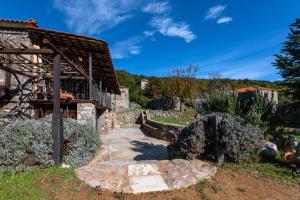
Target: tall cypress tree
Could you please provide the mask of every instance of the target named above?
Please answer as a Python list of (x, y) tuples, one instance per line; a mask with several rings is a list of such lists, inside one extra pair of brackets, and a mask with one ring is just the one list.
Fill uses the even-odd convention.
[(273, 63), (280, 71), (281, 76), (284, 78), (284, 82), (288, 87), (287, 93), (293, 96), (293, 97), (296, 101), (300, 101), (300, 18), (297, 18), (295, 23), (294, 23), (289, 26), (290, 30), (290, 32), (288, 35), (287, 40), (284, 44), (282, 49), (280, 53), (275, 55), (276, 58), (274, 63)]

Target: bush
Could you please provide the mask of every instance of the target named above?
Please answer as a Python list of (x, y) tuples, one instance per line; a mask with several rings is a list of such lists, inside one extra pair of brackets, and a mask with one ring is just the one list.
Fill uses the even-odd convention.
[(258, 128), (250, 124), (247, 124), (243, 119), (226, 114), (222, 114), (222, 120), (220, 124), (221, 137), (221, 141), (224, 146), (225, 154), (230, 161), (237, 162), (245, 162), (253, 160), (259, 151), (261, 147), (263, 136), (263, 132)]
[(230, 92), (222, 91), (217, 91), (210, 94), (206, 94), (203, 98), (202, 102), (196, 103), (195, 108), (198, 112), (202, 114), (219, 113), (226, 113), (235, 116), (241, 117), (251, 124), (263, 127), (270, 126), (274, 118), (275, 111), (275, 107), (272, 102), (270, 102), (264, 97), (258, 94), (243, 99), (234, 94)]
[(187, 159), (193, 159), (195, 155), (197, 156), (201, 155), (204, 151), (205, 143), (205, 121), (203, 120), (198, 120), (182, 130), (180, 135), (179, 136), (177, 145), (182, 155)]
[(183, 129), (176, 144), (176, 145), (180, 152), (183, 157), (188, 159), (192, 159), (196, 156), (200, 158), (203, 157), (209, 158), (213, 153), (213, 133), (211, 123), (212, 117), (217, 116), (222, 118), (222, 119), (219, 125), (220, 135), (220, 143), (224, 145), (225, 159), (235, 162), (245, 162), (253, 160), (258, 153), (261, 146), (261, 141), (263, 137), (263, 132), (258, 128), (252, 125), (246, 123), (243, 119), (229, 115), (230, 114), (213, 113), (205, 116), (201, 119), (193, 123), (189, 126)]
[[(53, 165), (52, 154), (52, 145), (53, 143), (51, 131), (51, 120), (46, 118), (35, 120), (17, 121), (5, 127), (0, 133), (0, 172), (9, 171), (22, 171), (37, 167), (47, 167)], [(64, 119), (64, 158), (63, 162), (73, 167), (78, 167), (87, 164), (101, 144), (98, 136), (92, 128), (87, 126), (78, 124), (74, 119)]]
[(238, 113), (239, 109), (239, 101), (236, 95), (233, 94), (229, 92), (221, 91), (216, 91), (210, 94), (205, 94), (203, 97), (203, 101), (197, 104), (196, 105), (195, 107), (198, 112), (204, 114), (208, 114), (216, 112), (225, 113), (232, 114), (230, 115), (235, 115)]

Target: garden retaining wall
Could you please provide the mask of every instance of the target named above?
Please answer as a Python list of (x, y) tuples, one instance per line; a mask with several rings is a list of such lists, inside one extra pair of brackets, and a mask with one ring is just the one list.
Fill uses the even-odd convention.
[(176, 142), (181, 131), (184, 127), (179, 125), (170, 124), (158, 122), (151, 120), (144, 116), (143, 118), (142, 129), (144, 130), (152, 136), (152, 137), (174, 143)]

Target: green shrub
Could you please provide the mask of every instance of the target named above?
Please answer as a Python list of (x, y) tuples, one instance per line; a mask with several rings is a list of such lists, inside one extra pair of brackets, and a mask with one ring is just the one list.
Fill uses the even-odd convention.
[(177, 141), (177, 145), (180, 151), (184, 158), (188, 159), (192, 159), (195, 155), (199, 157), (204, 151), (205, 143), (205, 120), (199, 120), (184, 128), (181, 132)]
[(211, 124), (212, 117), (217, 116), (222, 118), (219, 125), (220, 135), (220, 143), (224, 145), (225, 159), (235, 162), (245, 162), (253, 160), (255, 155), (258, 155), (261, 145), (261, 141), (263, 137), (263, 132), (258, 128), (252, 125), (248, 124), (241, 118), (232, 116), (228, 114), (216, 113), (212, 113), (214, 114), (207, 115), (203, 117), (189, 126), (183, 129), (176, 144), (176, 145), (180, 152), (183, 157), (188, 159), (192, 159), (196, 156), (199, 158), (204, 157), (208, 158), (213, 156), (213, 128)]
[[(51, 130), (51, 119), (46, 118), (35, 120), (17, 121), (5, 127), (0, 133), (0, 172), (7, 171), (21, 171), (37, 167), (47, 167), (53, 165), (52, 154), (52, 145), (53, 143)], [(92, 128), (87, 126), (78, 124), (74, 119), (64, 119), (64, 158), (63, 162), (73, 167), (81, 166), (87, 163), (93, 156), (95, 152), (100, 145), (100, 141), (98, 136)]]
[(230, 92), (220, 91), (215, 91), (210, 94), (205, 94), (203, 97), (203, 101), (197, 104), (196, 105), (195, 107), (198, 112), (204, 114), (208, 114), (216, 112), (223, 113), (227, 113), (233, 115), (237, 115), (237, 114), (239, 110), (239, 102), (238, 97)]
[(250, 124), (247, 124), (243, 119), (226, 114), (222, 114), (222, 120), (220, 125), (221, 137), (221, 141), (224, 145), (225, 155), (228, 159), (234, 162), (245, 162), (253, 160), (258, 153), (261, 147), (263, 136), (263, 132), (258, 128)]
[(255, 125), (263, 127), (269, 126), (274, 117), (275, 112), (275, 108), (272, 102), (270, 102), (264, 97), (258, 94), (241, 99), (236, 95), (230, 92), (216, 91), (211, 94), (207, 94), (203, 96), (203, 101), (195, 105), (195, 109), (201, 114), (220, 113), (226, 113), (234, 116), (238, 116), (244, 119), (249, 123)]

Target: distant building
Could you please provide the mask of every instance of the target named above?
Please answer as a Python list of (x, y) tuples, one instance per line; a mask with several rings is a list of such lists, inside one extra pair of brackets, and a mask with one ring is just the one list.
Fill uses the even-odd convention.
[(273, 102), (276, 106), (278, 103), (278, 92), (275, 90), (270, 88), (256, 87), (247, 87), (245, 88), (241, 88), (237, 90), (237, 91), (239, 98), (243, 98), (241, 99), (247, 98), (256, 94), (260, 94), (260, 95), (265, 97), (267, 98), (269, 102)]
[(140, 82), (140, 86), (142, 90), (145, 90), (148, 84), (149, 84), (149, 80), (147, 79), (142, 79)]

